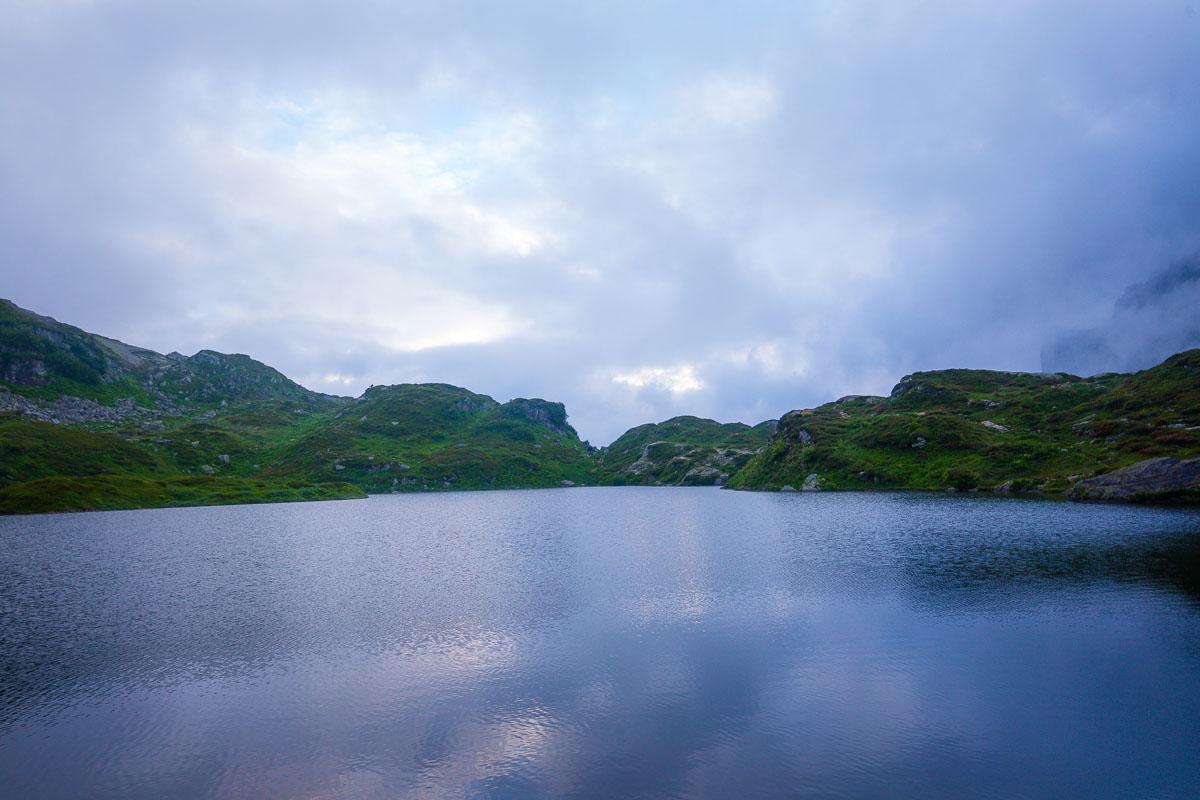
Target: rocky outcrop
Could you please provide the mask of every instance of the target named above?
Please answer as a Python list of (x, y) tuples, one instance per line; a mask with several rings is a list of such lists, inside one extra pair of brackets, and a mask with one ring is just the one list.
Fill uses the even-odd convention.
[(722, 485), (728, 480), (729, 474), (716, 467), (703, 464), (690, 469), (686, 474), (681, 482), (684, 485)]
[(684, 444), (665, 441), (655, 441), (643, 446), (639, 458), (624, 468), (624, 474), (638, 477), (649, 474), (660, 484), (698, 486), (723, 485), (740, 465), (753, 456), (756, 451), (733, 448), (716, 448), (708, 447), (690, 448)]
[(138, 405), (130, 398), (121, 399), (108, 407), (93, 400), (66, 395), (47, 401), (27, 398), (0, 388), (0, 412), (14, 413), (31, 420), (56, 424), (115, 423), (138, 419), (150, 421), (157, 420), (164, 412), (159, 409), (149, 409)]
[[(674, 445), (668, 442), (656, 441), (643, 446), (639, 458), (625, 468), (625, 472), (636, 475), (640, 475), (659, 466), (655, 459), (650, 455), (655, 448), (664, 448), (682, 449), (684, 445)], [(669, 456), (667, 460), (671, 460)]]
[(1130, 502), (1200, 502), (1200, 458), (1182, 459), (1171, 457), (1160, 457), (1145, 460), (1115, 471), (1079, 481), (1070, 490), (1073, 499)]
[(503, 404), (502, 410), (505, 415), (528, 420), (541, 424), (557, 432), (566, 434), (575, 435), (574, 429), (567, 424), (567, 416), (565, 407), (562, 403), (543, 400), (539, 398), (530, 399), (524, 398), (517, 398)]

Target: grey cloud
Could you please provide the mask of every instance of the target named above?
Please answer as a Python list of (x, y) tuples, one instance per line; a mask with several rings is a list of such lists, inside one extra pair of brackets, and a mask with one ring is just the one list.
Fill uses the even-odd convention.
[[(581, 434), (603, 443), (631, 425), (684, 412), (753, 422), (848, 393), (885, 392), (906, 371), (956, 366), (1026, 369), (1067, 364), (1086, 372), (1138, 367), (1196, 341), (1194, 262), (1180, 261), (1200, 249), (1200, 23), (1179, 2), (1143, 3), (742, 5), (737, 9), (689, 4), (546, 4), (20, 3), (0, 13), (0, 295), (76, 324), (162, 350), (212, 348), (250, 353), (319, 390), (357, 393), (371, 383), (440, 379), (503, 397), (537, 394), (565, 401)], [(684, 389), (613, 381), (646, 370), (693, 376)]]
[(1160, 302), (1176, 293), (1189, 291), (1190, 285), (1200, 282), (1200, 255), (1180, 261), (1160, 273), (1149, 280), (1132, 285), (1125, 290), (1117, 301), (1117, 308), (1123, 310), (1138, 310)]
[(1118, 297), (1110, 317), (1097, 327), (1065, 332), (1051, 342), (1042, 353), (1042, 369), (1088, 375), (1109, 371), (1133, 371), (1150, 367), (1176, 352), (1200, 346), (1200, 257), (1194, 256), (1169, 266), (1146, 280), (1131, 285)]

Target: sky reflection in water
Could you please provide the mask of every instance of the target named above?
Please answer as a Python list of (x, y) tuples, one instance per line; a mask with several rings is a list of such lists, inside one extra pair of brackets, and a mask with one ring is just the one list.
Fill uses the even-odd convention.
[(359, 502), (0, 518), (0, 776), (15, 796), (62, 797), (927, 797), (1187, 797), (1200, 780), (1200, 592), (1200, 516), (1196, 512), (901, 494), (772, 495), (681, 489), (590, 489), (381, 497)]

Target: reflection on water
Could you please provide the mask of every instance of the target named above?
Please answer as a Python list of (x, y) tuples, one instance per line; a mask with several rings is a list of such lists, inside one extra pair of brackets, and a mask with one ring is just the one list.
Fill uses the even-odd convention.
[(897, 494), (762, 495), (709, 490), (628, 488), (379, 497), (357, 502), (0, 518), (0, 788), (12, 797), (916, 797), (1195, 797), (1200, 765), (1200, 515), (1187, 511)]

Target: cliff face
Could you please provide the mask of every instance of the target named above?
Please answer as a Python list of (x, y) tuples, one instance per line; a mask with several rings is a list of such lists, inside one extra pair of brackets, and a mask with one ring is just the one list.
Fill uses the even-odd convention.
[(956, 370), (916, 373), (901, 380), (888, 397), (849, 397), (812, 409), (794, 411), (784, 415), (770, 444), (729, 481), (735, 488), (772, 489), (796, 488), (849, 489), (869, 488), (977, 490), (1063, 495), (1080, 483), (1079, 498), (1095, 495), (1086, 480), (1155, 457), (1193, 458), (1200, 455), (1200, 349), (1175, 355), (1157, 367), (1134, 374), (1109, 374), (1087, 379), (1069, 375)]

